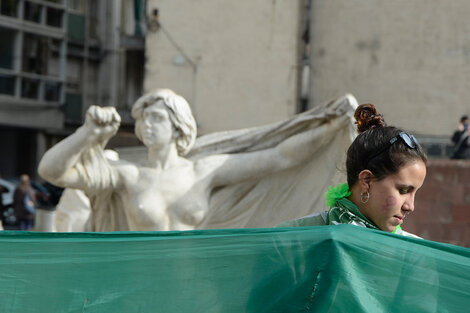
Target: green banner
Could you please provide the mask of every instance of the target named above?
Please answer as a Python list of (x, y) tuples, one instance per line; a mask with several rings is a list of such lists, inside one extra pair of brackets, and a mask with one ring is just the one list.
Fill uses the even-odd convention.
[(229, 229), (174, 232), (59, 233), (46, 233), (5, 231), (0, 233), (0, 312), (179, 312), (373, 312), (467, 312), (470, 308), (470, 249), (456, 246), (400, 236), (350, 225), (296, 228)]

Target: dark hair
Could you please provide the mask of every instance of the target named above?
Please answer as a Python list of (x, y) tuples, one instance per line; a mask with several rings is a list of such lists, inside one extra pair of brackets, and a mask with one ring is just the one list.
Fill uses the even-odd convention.
[(420, 145), (416, 142), (416, 148), (412, 149), (407, 146), (402, 140), (398, 140), (387, 149), (375, 156), (373, 155), (388, 145), (392, 138), (398, 135), (405, 130), (391, 126), (387, 126), (382, 115), (378, 113), (374, 105), (370, 104), (361, 104), (356, 110), (354, 116), (356, 120), (357, 128), (359, 134), (348, 149), (346, 164), (348, 185), (351, 187), (357, 182), (359, 173), (363, 170), (367, 169), (371, 171), (378, 180), (380, 180), (392, 174), (398, 173), (402, 166), (412, 161), (421, 160), (426, 164), (427, 160), (426, 155)]
[(462, 123), (466, 120), (468, 120), (468, 116), (467, 115), (463, 115), (460, 120), (461, 124)]

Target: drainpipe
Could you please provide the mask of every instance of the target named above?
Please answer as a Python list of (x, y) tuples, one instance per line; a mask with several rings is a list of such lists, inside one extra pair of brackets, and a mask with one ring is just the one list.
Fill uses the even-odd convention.
[(310, 24), (311, 4), (312, 0), (304, 0), (303, 4), (300, 8), (300, 12), (301, 20), (299, 30), (299, 36), (298, 71), (298, 106), (297, 110), (299, 113), (305, 111), (309, 108), (311, 67), (310, 60)]
[(89, 105), (88, 98), (88, 76), (89, 44), (89, 27), (90, 23), (89, 0), (85, 2), (85, 22), (84, 47), (83, 64), (82, 87), (81, 93), (82, 95), (82, 119), (84, 120), (86, 110), (87, 110)]
[(113, 0), (112, 3), (114, 4), (112, 8), (112, 23), (111, 27), (112, 27), (111, 35), (112, 35), (110, 51), (111, 53), (111, 61), (110, 94), (110, 101), (109, 105), (119, 107), (117, 102), (119, 98), (118, 95), (119, 88), (118, 88), (120, 76), (120, 61), (119, 63), (120, 55), (120, 42), (121, 16), (122, 0)]

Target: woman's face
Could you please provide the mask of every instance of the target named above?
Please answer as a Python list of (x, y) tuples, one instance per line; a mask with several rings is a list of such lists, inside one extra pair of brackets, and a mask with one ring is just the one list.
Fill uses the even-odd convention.
[(136, 130), (140, 135), (142, 142), (148, 147), (152, 147), (159, 148), (172, 142), (174, 138), (174, 128), (169, 116), (169, 114), (162, 100), (158, 100), (157, 102), (145, 108), (142, 113), (142, 117), (136, 121)]
[(369, 186), (370, 200), (365, 204), (361, 204), (361, 211), (366, 217), (377, 225), (381, 230), (390, 232), (394, 230), (398, 224), (402, 224), (405, 216), (414, 211), (414, 203), (416, 192), (423, 184), (426, 174), (426, 165), (420, 160), (408, 164), (402, 167), (398, 173), (388, 176), (381, 180), (372, 179)]

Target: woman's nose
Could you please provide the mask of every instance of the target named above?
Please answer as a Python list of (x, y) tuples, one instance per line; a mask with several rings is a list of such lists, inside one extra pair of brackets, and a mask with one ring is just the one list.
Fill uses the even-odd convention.
[(410, 213), (414, 211), (414, 196), (410, 196), (405, 202), (402, 207), (402, 210), (406, 212)]

